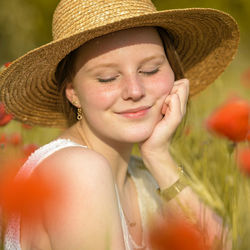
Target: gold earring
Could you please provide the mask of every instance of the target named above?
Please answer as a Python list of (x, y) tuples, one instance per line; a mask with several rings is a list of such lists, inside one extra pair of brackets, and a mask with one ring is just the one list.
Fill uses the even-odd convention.
[(77, 117), (76, 117), (78, 121), (82, 120), (82, 108), (81, 107), (77, 107), (78, 103), (77, 101), (72, 101), (72, 103), (77, 109)]
[(77, 119), (78, 121), (82, 120), (82, 109), (81, 108), (77, 108)]

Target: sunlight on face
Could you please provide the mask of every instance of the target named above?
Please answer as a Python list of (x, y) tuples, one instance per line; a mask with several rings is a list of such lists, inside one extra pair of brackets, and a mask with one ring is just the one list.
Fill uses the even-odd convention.
[(174, 81), (174, 74), (169, 64), (160, 38), (156, 30), (151, 27), (141, 27), (115, 32), (90, 41), (82, 46), (79, 50), (76, 62), (76, 74), (71, 85), (67, 86), (66, 93), (67, 97), (72, 100), (73, 97), (78, 99), (84, 112), (86, 122), (93, 133), (100, 137), (121, 142), (128, 142), (132, 143), (142, 141), (148, 138), (151, 134), (157, 122), (162, 118), (161, 109), (165, 99), (172, 89)]

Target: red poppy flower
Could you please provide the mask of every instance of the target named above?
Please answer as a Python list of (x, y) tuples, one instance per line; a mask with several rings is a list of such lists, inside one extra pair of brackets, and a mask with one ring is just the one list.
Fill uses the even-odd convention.
[(172, 218), (170, 219), (166, 219), (156, 223), (152, 226), (149, 232), (149, 241), (151, 245), (154, 250), (164, 250), (168, 249), (175, 250), (208, 250), (209, 248), (205, 243), (205, 239), (202, 233), (196, 225), (189, 222), (183, 218)]
[(23, 151), (26, 157), (27, 156), (28, 158), (29, 155), (39, 148), (37, 145), (33, 144), (27, 144), (29, 145), (25, 145), (23, 148)]
[(250, 148), (246, 148), (244, 149), (240, 151), (239, 150), (238, 157), (238, 161), (239, 169), (245, 174), (250, 177)]
[(5, 135), (4, 133), (0, 135), (0, 144), (6, 144), (7, 142), (7, 138), (6, 133)]
[(226, 137), (232, 141), (237, 142), (245, 140), (249, 140), (250, 124), (249, 125), (250, 109), (250, 104), (248, 101), (234, 98), (230, 100), (216, 110), (207, 120), (206, 125), (209, 130)]
[(7, 68), (11, 63), (12, 62), (8, 62), (3, 65)]
[(20, 134), (18, 133), (14, 133), (10, 135), (9, 140), (9, 141), (11, 144), (16, 146), (22, 143), (22, 138)]
[(28, 124), (24, 124), (23, 122), (22, 126), (23, 128), (29, 130), (30, 128), (31, 130), (33, 126), (32, 126)]
[(9, 163), (7, 170), (1, 173), (0, 186), (0, 205), (6, 215), (13, 213), (20, 213), (21, 215), (33, 217), (36, 213), (37, 210), (43, 203), (55, 198), (55, 195), (58, 195), (58, 184), (55, 180), (51, 181), (45, 180), (34, 174), (29, 178), (20, 178), (22, 177), (15, 178), (17, 169), (16, 165), (20, 165), (18, 161), (17, 163)]
[(11, 114), (7, 114), (5, 110), (4, 104), (2, 103), (0, 103), (0, 126), (2, 126), (6, 125), (12, 120), (13, 116)]
[(246, 87), (250, 87), (250, 68), (249, 68), (243, 72), (241, 76), (241, 83)]

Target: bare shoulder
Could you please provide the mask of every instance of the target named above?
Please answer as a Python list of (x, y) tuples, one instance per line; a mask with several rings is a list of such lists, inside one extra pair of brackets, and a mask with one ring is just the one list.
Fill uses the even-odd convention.
[[(88, 195), (95, 194), (97, 197), (104, 194), (101, 192), (106, 192), (106, 195), (114, 193), (113, 191), (114, 187), (114, 182), (111, 169), (107, 160), (100, 154), (94, 151), (87, 148), (81, 147), (67, 147), (56, 152), (51, 155), (47, 158), (38, 166), (37, 170), (37, 174), (46, 179), (51, 178), (56, 178), (60, 181), (65, 193), (75, 195), (79, 193)], [(103, 185), (102, 189), (96, 188), (101, 185)]]
[(37, 174), (44, 178), (57, 178), (60, 182), (61, 186), (60, 195), (56, 199), (45, 205), (43, 211), (44, 223), (50, 239), (52, 249), (105, 249), (107, 246), (111, 249), (123, 249), (123, 237), (113, 177), (111, 169), (107, 160), (101, 155), (89, 149), (80, 147), (67, 147), (56, 152), (43, 161), (37, 170)]
[[(72, 200), (79, 195), (88, 197), (88, 201), (91, 199), (99, 198), (105, 193), (106, 196), (113, 195), (114, 183), (111, 169), (107, 161), (103, 156), (92, 150), (81, 147), (67, 147), (54, 153), (44, 160), (37, 168), (37, 174), (43, 178), (54, 181), (55, 179), (59, 182), (65, 200), (69, 198)], [(96, 187), (103, 185), (101, 189)]]
[(42, 163), (38, 168), (39, 173), (45, 173), (48, 171), (50, 172), (55, 170), (63, 173), (65, 171), (67, 174), (67, 171), (74, 173), (78, 171), (83, 172), (87, 170), (89, 174), (90, 173), (97, 170), (102, 171), (106, 171), (111, 173), (111, 168), (110, 170), (109, 164), (105, 157), (98, 153), (90, 149), (82, 147), (72, 147), (68, 147), (57, 151), (45, 159)]

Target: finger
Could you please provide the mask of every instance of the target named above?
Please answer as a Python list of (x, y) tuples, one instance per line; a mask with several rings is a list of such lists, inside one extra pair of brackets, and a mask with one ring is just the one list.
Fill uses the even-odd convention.
[(170, 137), (180, 123), (182, 119), (183, 116), (181, 112), (181, 109), (179, 97), (177, 94), (172, 94), (167, 97), (165, 101), (165, 105), (167, 106), (164, 118), (162, 120), (160, 127), (162, 127), (165, 132), (164, 131), (164, 136), (166, 137)]
[(171, 92), (174, 93), (178, 94), (180, 98), (181, 101), (184, 101), (184, 105), (186, 103), (188, 98), (189, 92), (189, 80), (187, 79), (182, 79), (180, 80), (179, 80), (175, 82), (174, 81), (174, 86)]
[(174, 93), (178, 95), (180, 99), (181, 105), (181, 111), (183, 116), (186, 112), (186, 106), (189, 94), (189, 80), (185, 79), (182, 79), (177, 81), (174, 84), (174, 86), (171, 91), (171, 94), (175, 94)]
[(181, 110), (181, 106), (180, 101), (178, 94), (172, 94), (168, 96), (167, 96), (164, 103), (162, 110), (165, 113), (163, 113), (167, 119), (174, 117), (177, 117), (182, 116)]
[(171, 94), (167, 96), (164, 101), (161, 112), (164, 116), (169, 108), (169, 104), (171, 100), (172, 96)]

